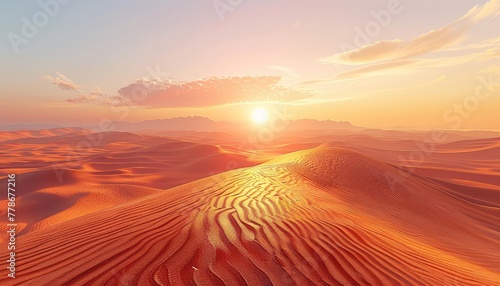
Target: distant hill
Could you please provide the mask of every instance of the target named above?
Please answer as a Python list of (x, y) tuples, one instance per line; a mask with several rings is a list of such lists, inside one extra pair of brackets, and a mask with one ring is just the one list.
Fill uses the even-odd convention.
[[(240, 130), (244, 127), (249, 125), (249, 123), (239, 122), (214, 121), (205, 117), (196, 116), (192, 117), (183, 117), (166, 119), (150, 120), (131, 123), (127, 122), (114, 122), (115, 130), (120, 131), (156, 130), (182, 130), (205, 131), (223, 131)], [(364, 128), (357, 127), (346, 121), (339, 122), (330, 120), (321, 121), (308, 119), (302, 119), (287, 122), (286, 128), (290, 130), (321, 130), (325, 129), (332, 130), (360, 130)]]

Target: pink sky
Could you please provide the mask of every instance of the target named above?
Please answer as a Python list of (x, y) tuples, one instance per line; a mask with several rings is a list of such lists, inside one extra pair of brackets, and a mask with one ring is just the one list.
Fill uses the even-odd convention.
[[(35, 3), (3, 3), (1, 8), (12, 12), (1, 21), (2, 32), (7, 36), (0, 44), (8, 51), (1, 56), (6, 67), (0, 83), (3, 89), (0, 99), (0, 121), (2, 125), (19, 123), (28, 124), (40, 123), (74, 125), (97, 124), (102, 117), (117, 119), (113, 108), (127, 106), (131, 109), (125, 121), (200, 115), (216, 120), (249, 120), (252, 110), (259, 107), (285, 106), (297, 118), (327, 119), (351, 122), (358, 126), (386, 128), (403, 126), (417, 128), (484, 129), (499, 130), (497, 111), (500, 106), (500, 38), (499, 1), (362, 1), (335, 3), (331, 1), (280, 1), (269, 2), (247, 1), (232, 6), (226, 1), (202, 1), (197, 5), (176, 1), (160, 2), (150, 6), (139, 3), (88, 3), (72, 2), (47, 9)], [(55, 13), (31, 36), (26, 38), (23, 18), (33, 22), (33, 16), (51, 10)]]

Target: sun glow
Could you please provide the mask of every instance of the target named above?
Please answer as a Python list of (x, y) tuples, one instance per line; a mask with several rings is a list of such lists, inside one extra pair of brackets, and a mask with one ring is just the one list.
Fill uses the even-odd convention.
[(269, 115), (267, 110), (263, 108), (257, 108), (259, 109), (255, 109), (252, 115), (252, 119), (255, 123), (259, 124), (263, 124), (267, 122), (269, 118)]

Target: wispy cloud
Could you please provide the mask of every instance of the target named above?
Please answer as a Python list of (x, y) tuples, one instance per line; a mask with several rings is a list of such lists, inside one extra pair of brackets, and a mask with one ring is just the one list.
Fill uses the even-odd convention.
[(382, 60), (389, 58), (395, 58), (394, 52), (396, 52), (400, 49), (403, 44), (403, 41), (399, 39), (395, 39), (397, 40), (379, 41), (369, 45), (366, 45), (358, 49), (346, 52), (333, 55), (325, 58), (319, 59), (319, 62), (326, 63), (351, 64), (349, 65), (358, 64), (363, 64), (368, 63), (373, 61)]
[(419, 61), (410, 59), (408, 60), (402, 60), (386, 62), (365, 66), (360, 68), (338, 74), (334, 77), (337, 79), (347, 79), (360, 77), (366, 75), (378, 74), (385, 73), (389, 70), (406, 66), (414, 65)]
[(320, 62), (327, 63), (353, 65), (374, 63), (382, 61), (407, 59), (440, 50), (440, 49), (451, 46), (465, 39), (464, 34), (468, 27), (457, 22), (447, 26), (422, 34), (408, 41), (404, 41), (400, 39), (380, 41), (361, 47), (358, 49), (333, 55), (319, 60)]
[(260, 76), (250, 77), (243, 77), (211, 78), (187, 82), (155, 79), (140, 79), (118, 90), (118, 95), (110, 97), (100, 93), (93, 93), (86, 95), (81, 95), (66, 101), (71, 103), (112, 104), (133, 105), (151, 108), (205, 107), (251, 102), (291, 102), (310, 97), (315, 95), (315, 91), (307, 90), (302, 88), (288, 87), (280, 84), (281, 76)]
[(363, 67), (339, 74), (334, 77), (335, 80), (343, 79), (371, 74), (377, 74), (376, 71), (386, 70), (411, 64), (416, 64), (416, 60), (420, 60), (420, 56), (452, 47), (466, 39), (466, 31), (474, 25), (482, 21), (486, 21), (500, 14), (500, 0), (492, 0), (481, 6), (476, 6), (471, 9), (462, 17), (448, 25), (422, 34), (412, 39), (405, 41), (399, 39), (380, 41), (349, 51), (319, 59), (319, 62), (326, 63), (349, 65), (364, 65)]
[(298, 72), (291, 68), (285, 66), (277, 65), (271, 65), (267, 67), (273, 70), (278, 71), (289, 77), (294, 78), (298, 78), (299, 76)]
[(459, 46), (455, 46), (448, 49), (446, 50), (449, 51), (471, 51), (482, 50), (498, 48), (500, 45), (500, 37), (495, 37), (497, 38), (492, 38), (486, 39), (478, 43), (471, 43)]
[(500, 0), (492, 0), (481, 6), (477, 5), (471, 9), (470, 8), (469, 12), (460, 19), (461, 20), (469, 21), (474, 24), (479, 22), (482, 21), (488, 20), (499, 15), (500, 15)]
[(447, 75), (443, 74), (438, 77), (434, 79), (429, 81), (428, 84), (434, 85), (432, 84), (438, 84), (444, 82), (446, 80), (446, 76)]
[(58, 72), (56, 72), (56, 77), (52, 77), (46, 74), (43, 78), (49, 81), (53, 84), (57, 86), (61, 89), (67, 91), (78, 91), (81, 87), (75, 83), (67, 77), (64, 75)]
[(462, 65), (472, 62), (486, 62), (500, 57), (500, 47), (495, 47), (482, 50), (459, 56), (446, 56), (431, 58), (398, 60), (382, 62), (374, 64), (362, 66), (348, 71), (336, 74), (330, 78), (305, 81), (300, 84), (303, 85), (326, 84), (343, 80), (350, 80), (362, 77), (385, 75), (400, 75), (406, 73), (411, 73), (420, 70), (426, 70), (438, 67), (442, 68), (446, 67)]
[(370, 75), (371, 76), (376, 75), (387, 74), (392, 73), (395, 69), (399, 73), (403, 72), (402, 68), (406, 68), (410, 70), (420, 62), (416, 60), (401, 60), (397, 61), (384, 62), (365, 66), (348, 71), (339, 73), (334, 76), (330, 78), (325, 79), (311, 80), (302, 82), (301, 85), (311, 85), (325, 83), (329, 83), (335, 81), (351, 79), (357, 78)]

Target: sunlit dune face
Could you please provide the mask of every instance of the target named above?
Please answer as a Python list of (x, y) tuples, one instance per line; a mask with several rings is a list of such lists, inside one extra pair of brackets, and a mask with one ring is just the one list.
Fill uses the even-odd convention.
[(269, 118), (269, 114), (267, 110), (263, 108), (259, 108), (255, 110), (254, 111), (252, 115), (252, 119), (255, 123), (259, 124), (263, 124), (267, 122)]

